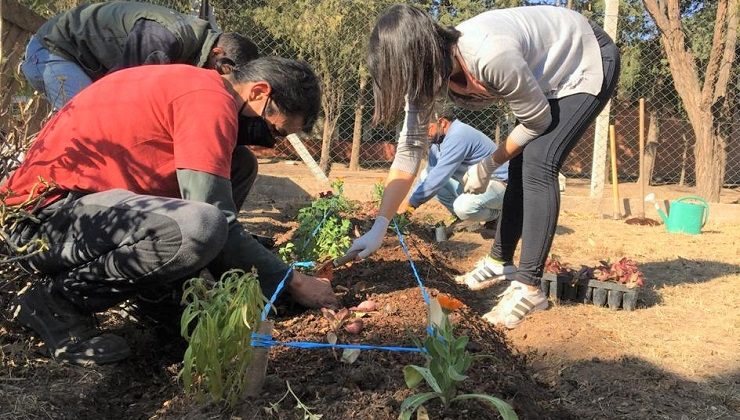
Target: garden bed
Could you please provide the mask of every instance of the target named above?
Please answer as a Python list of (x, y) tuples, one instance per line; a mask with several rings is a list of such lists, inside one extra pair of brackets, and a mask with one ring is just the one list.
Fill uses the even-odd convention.
[[(0, 382), (0, 407), (6, 407), (0, 415), (15, 409), (13, 418), (49, 417), (54, 418), (227, 418), (232, 414), (245, 418), (302, 418), (292, 397), (287, 398), (270, 414), (264, 409), (279, 400), (286, 391), (286, 381), (301, 401), (324, 419), (396, 419), (402, 401), (414, 392), (406, 388), (402, 371), (405, 364), (424, 364), (422, 355), (364, 350), (353, 364), (342, 363), (332, 350), (271, 349), (266, 382), (261, 396), (237, 408), (235, 413), (227, 412), (222, 405), (199, 402), (183, 394), (176, 377), (185, 343), (165, 331), (147, 329), (111, 311), (101, 318), (103, 325), (128, 339), (132, 345), (135, 357), (121, 364), (88, 369), (55, 363), (36, 356), (38, 342), (3, 317), (1, 338), (3, 375), (13, 380)], [(458, 297), (467, 305), (452, 315), (457, 333), (470, 336), (469, 351), (475, 354), (489, 354), (495, 357), (475, 362), (469, 372), (470, 377), (462, 383), (460, 391), (486, 393), (506, 399), (522, 418), (567, 418), (549, 389), (532, 379), (526, 371), (523, 357), (514, 354), (501, 333), (480, 318), (470, 307), (477, 308), (482, 304), (476, 294), (462, 289), (451, 280), (455, 272), (450, 261), (431, 244), (431, 238), (421, 239), (412, 233), (406, 241), (432, 296), (441, 291)], [(414, 346), (413, 336), (423, 340), (427, 310), (406, 258), (395, 237), (388, 234), (386, 246), (370, 259), (336, 271), (334, 283), (344, 305), (352, 306), (369, 297), (381, 308), (365, 318), (365, 328), (358, 336), (340, 335), (339, 341), (379, 345)], [(280, 341), (324, 341), (329, 327), (319, 310), (304, 311), (286, 302), (278, 304), (274, 335)], [(498, 418), (490, 406), (474, 401), (466, 401), (443, 414), (439, 404), (427, 404), (431, 418)], [(0, 296), (2, 307), (7, 307), (11, 289), (6, 287)]]

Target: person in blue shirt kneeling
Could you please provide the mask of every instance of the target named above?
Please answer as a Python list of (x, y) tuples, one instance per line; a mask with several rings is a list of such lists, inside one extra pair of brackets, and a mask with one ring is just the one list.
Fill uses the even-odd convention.
[(457, 119), (454, 107), (448, 104), (439, 108), (434, 121), (430, 122), (428, 132), (430, 143), (427, 166), (420, 175), (420, 180), (415, 187), (408, 203), (407, 212), (414, 210), (434, 197), (449, 210), (453, 217), (453, 224), (458, 226), (494, 222), (499, 218), (508, 177), (508, 162), (495, 171), (485, 191), (481, 193), (465, 193), (464, 188), (468, 170), (496, 150), (496, 146), (492, 140), (480, 131)]

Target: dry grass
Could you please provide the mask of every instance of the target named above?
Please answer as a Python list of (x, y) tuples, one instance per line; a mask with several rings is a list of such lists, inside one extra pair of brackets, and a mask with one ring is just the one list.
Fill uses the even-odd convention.
[[(592, 264), (601, 259), (627, 256), (640, 262), (647, 279), (647, 284), (641, 309), (633, 312), (613, 311), (608, 309), (582, 305), (561, 305), (534, 317), (532, 323), (542, 323), (557, 318), (563, 329), (575, 323), (588, 325), (592, 333), (585, 336), (585, 347), (616, 357), (631, 356), (643, 358), (666, 370), (691, 379), (703, 379), (740, 371), (740, 299), (737, 288), (740, 283), (739, 249), (740, 225), (709, 226), (705, 234), (694, 236), (667, 234), (662, 226), (655, 227), (627, 225), (621, 221), (596, 220), (565, 212), (560, 221), (561, 225), (570, 229), (572, 233), (557, 236), (552, 251), (573, 264)], [(528, 329), (526, 325), (512, 337), (525, 334)], [(583, 352), (580, 357), (599, 356), (593, 352)], [(550, 343), (554, 348), (559, 343)]]
[[(667, 233), (662, 225), (657, 227), (629, 225), (619, 221), (566, 211), (562, 212), (552, 251), (567, 263), (592, 265), (603, 259), (614, 259), (624, 256), (637, 260), (645, 274), (646, 280), (638, 310), (629, 312), (580, 304), (555, 304), (547, 311), (535, 314), (518, 328), (507, 333), (513, 345), (529, 357), (530, 365), (539, 379), (555, 388), (564, 403), (581, 418), (668, 418), (727, 419), (740, 417), (740, 315), (740, 224), (708, 224), (701, 235), (693, 236)], [(476, 260), (487, 253), (490, 243), (476, 234), (465, 233), (456, 236), (450, 250), (461, 257), (458, 269), (462, 271), (470, 268)], [(444, 211), (435, 204), (425, 209), (433, 213)], [(484, 292), (494, 302), (496, 291)], [(466, 249), (456, 253), (454, 248)]]

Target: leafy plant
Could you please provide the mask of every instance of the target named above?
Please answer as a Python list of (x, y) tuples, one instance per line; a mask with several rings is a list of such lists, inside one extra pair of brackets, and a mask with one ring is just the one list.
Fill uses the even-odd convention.
[(49, 195), (57, 192), (57, 185), (40, 179), (33, 187), (27, 198), (19, 204), (11, 206), (6, 204), (6, 199), (13, 193), (9, 191), (0, 194), (0, 265), (28, 258), (35, 254), (47, 251), (50, 247), (47, 238), (43, 237), (30, 240), (25, 243), (18, 243), (11, 238), (11, 234), (17, 227), (19, 223), (30, 221), (34, 223), (41, 223), (34, 214), (41, 206)]
[(644, 285), (644, 276), (635, 261), (623, 256), (619, 261), (610, 264), (608, 261), (600, 261), (601, 265), (593, 269), (593, 278), (602, 281), (612, 281), (626, 286), (630, 288), (636, 287), (640, 287)]
[[(333, 345), (338, 342), (338, 337), (343, 328), (347, 333), (355, 335), (360, 333), (364, 327), (364, 323), (361, 318), (367, 315), (367, 312), (371, 312), (377, 310), (377, 304), (372, 301), (364, 301), (356, 307), (348, 309), (344, 308), (337, 311), (326, 308), (321, 309), (322, 314), (329, 324), (330, 330), (326, 336), (327, 342)], [(344, 349), (341, 358), (343, 362), (351, 364), (357, 359), (360, 353), (360, 349)], [(335, 359), (337, 358), (336, 353), (334, 353)]]
[[(407, 233), (408, 229), (411, 224), (411, 221), (408, 213), (404, 212), (405, 213), (399, 213), (394, 216), (394, 220), (398, 228), (401, 233)], [(395, 228), (392, 223), (389, 227), (395, 233)]]
[(569, 264), (562, 262), (558, 255), (552, 254), (546, 261), (544, 269), (545, 272), (561, 276), (568, 276), (572, 275), (574, 271)]
[(298, 217), (299, 226), (290, 242), (280, 248), (279, 254), (284, 261), (319, 261), (341, 256), (349, 248), (351, 241), (349, 234), (351, 227), (350, 221), (342, 217), (342, 214), (352, 211), (354, 207), (350, 201), (343, 195), (343, 183), (340, 179), (331, 184), (335, 192), (330, 191), (323, 193), (307, 207), (299, 210)]
[(319, 420), (324, 416), (320, 414), (313, 414), (310, 410), (296, 395), (293, 391), (288, 381), (286, 381), (287, 389), (286, 393), (277, 401), (274, 403), (270, 403), (270, 407), (263, 407), (264, 411), (269, 415), (277, 415), (280, 410), (279, 406), (282, 401), (290, 395), (295, 399), (296, 403), (295, 410), (303, 410), (303, 420)]
[(329, 323), (330, 330), (327, 336), (327, 341), (334, 345), (337, 341), (337, 337), (341, 329), (353, 316), (350, 310), (346, 308), (337, 311), (326, 308), (321, 308), (322, 315)]
[(373, 185), (372, 194), (372, 200), (376, 207), (379, 207), (383, 197), (385, 187), (382, 181), (378, 182)]
[[(413, 395), (405, 399), (401, 406), (400, 420), (408, 420), (424, 404), (439, 397), (445, 409), (449, 408), (451, 404), (468, 399), (480, 399), (493, 405), (505, 420), (519, 419), (511, 406), (499, 398), (484, 394), (458, 394), (457, 386), (467, 378), (466, 373), (477, 356), (471, 356), (466, 350), (469, 338), (465, 336), (456, 337), (453, 332), (453, 326), (448, 317), (448, 310), (444, 310), (438, 298), (433, 298), (430, 304), (430, 315), (429, 323), (433, 331), (420, 345), (425, 349), (426, 363), (424, 367), (413, 365), (406, 365), (403, 371), (406, 384), (412, 389), (425, 382), (432, 391)], [(459, 301), (448, 298), (443, 300), (447, 308), (452, 309), (461, 306)]]
[(608, 281), (623, 284), (628, 288), (641, 287), (644, 285), (644, 275), (639, 268), (637, 262), (631, 259), (624, 257), (615, 263), (611, 263), (607, 261), (600, 261), (600, 265), (593, 267), (583, 266), (578, 270), (573, 269), (569, 264), (561, 262), (557, 255), (552, 255), (545, 263), (545, 272), (563, 276), (567, 276), (571, 277), (573, 282), (594, 279), (601, 281)]
[(266, 302), (255, 273), (246, 273), (240, 270), (232, 270), (223, 274), (220, 280), (212, 288), (201, 278), (190, 279), (186, 284), (182, 301), (186, 306), (181, 319), (181, 335), (188, 341), (188, 347), (184, 355), (183, 367), (179, 374), (187, 391), (200, 393), (206, 389), (213, 399), (217, 401), (225, 400), (230, 406), (236, 403), (247, 382), (247, 368), (252, 359), (251, 344), (251, 334), (257, 327), (261, 312)]

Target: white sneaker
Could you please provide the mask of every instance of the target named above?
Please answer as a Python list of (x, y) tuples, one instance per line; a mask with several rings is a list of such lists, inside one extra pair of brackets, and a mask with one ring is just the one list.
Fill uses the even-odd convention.
[(489, 256), (486, 257), (477, 262), (474, 269), (463, 275), (454, 277), (457, 284), (465, 284), (470, 290), (482, 290), (492, 286), (506, 279), (512, 279), (518, 268), (512, 264), (504, 264), (495, 260)]
[(482, 316), (485, 320), (495, 325), (502, 325), (509, 329), (516, 328), (526, 316), (534, 312), (547, 309), (548, 307), (548, 302), (547, 298), (541, 290), (531, 291), (523, 284), (516, 281), (512, 281), (510, 286), (500, 295), (500, 299), (497, 305), (492, 308), (492, 310)]

